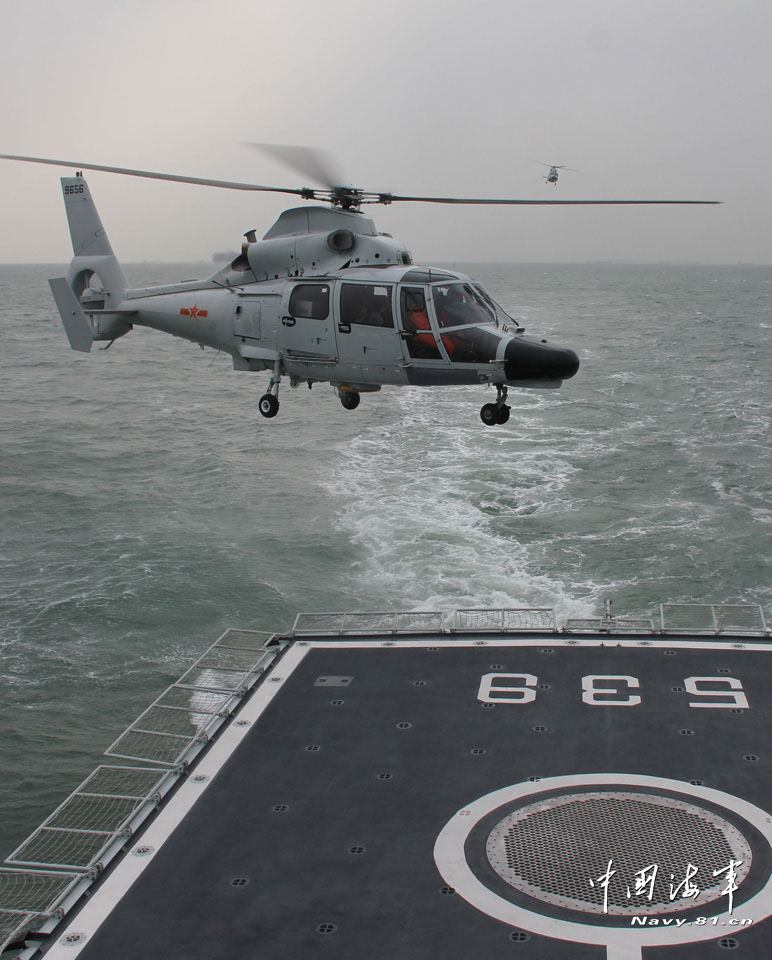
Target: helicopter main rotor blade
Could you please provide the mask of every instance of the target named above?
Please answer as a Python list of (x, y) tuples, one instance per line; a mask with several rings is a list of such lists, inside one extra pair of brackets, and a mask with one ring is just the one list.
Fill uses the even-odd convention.
[(0, 154), (0, 159), (85, 169), (160, 180), (246, 191), (257, 191), (290, 194), (309, 199), (325, 200), (340, 203), (342, 199), (348, 201), (346, 206), (357, 206), (361, 203), (421, 202), (442, 204), (495, 205), (579, 205), (710, 204), (718, 204), (722, 201), (676, 200), (566, 200), (560, 199), (540, 200), (489, 198), (428, 197), (399, 195), (386, 192), (367, 192), (354, 188), (345, 188), (337, 185), (324, 189), (277, 187), (207, 178), (194, 177), (74, 161), (4, 154)]
[(548, 164), (541, 161), (531, 161), (538, 165), (542, 165), (551, 169), (553, 168), (559, 170), (565, 169), (574, 172), (581, 172), (576, 169), (568, 167), (565, 165)]
[(310, 147), (294, 145), (268, 144), (252, 142), (244, 142), (245, 146), (258, 150), (270, 156), (303, 176), (316, 181), (327, 188), (332, 189), (347, 182), (337, 166), (333, 157), (324, 151)]
[(4, 159), (93, 170), (153, 179), (216, 187), (236, 190), (274, 192), (308, 196), (309, 191), (301, 188), (281, 188), (245, 183), (154, 172), (134, 169), (63, 160), (23, 156), (0, 154), (0, 159)]
[(405, 201), (434, 203), (457, 204), (496, 205), (635, 205), (658, 204), (689, 204), (694, 205), (719, 204), (723, 201), (681, 200), (572, 200), (554, 199), (546, 200), (536, 199), (532, 200), (516, 199), (429, 197), (419, 197), (381, 194), (382, 199), (373, 202), (387, 202)]

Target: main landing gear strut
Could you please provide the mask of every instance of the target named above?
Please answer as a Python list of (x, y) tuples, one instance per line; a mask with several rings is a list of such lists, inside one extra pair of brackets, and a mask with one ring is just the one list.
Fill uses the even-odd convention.
[(497, 402), (484, 404), (480, 411), (480, 416), (483, 423), (488, 426), (499, 425), (505, 424), (509, 420), (510, 414), (510, 407), (506, 404), (507, 392), (507, 385), (496, 384), (497, 394)]
[(270, 380), (268, 390), (259, 400), (258, 405), (259, 412), (266, 418), (272, 418), (276, 416), (279, 409), (278, 390), (281, 377), (280, 372), (280, 363), (277, 359)]

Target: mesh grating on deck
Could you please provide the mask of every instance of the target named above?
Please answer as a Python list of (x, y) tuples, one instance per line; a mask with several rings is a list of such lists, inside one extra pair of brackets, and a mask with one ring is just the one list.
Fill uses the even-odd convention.
[[(612, 791), (564, 795), (528, 805), (501, 820), (491, 833), (486, 846), (489, 861), (498, 874), (512, 886), (544, 902), (592, 913), (606, 912), (612, 915), (671, 912), (719, 899), (727, 881), (724, 872), (732, 860), (737, 864), (737, 884), (741, 883), (750, 871), (752, 855), (750, 845), (734, 826), (706, 809), (670, 797)], [(700, 889), (697, 897), (677, 889), (690, 864), (698, 868), (692, 883)], [(651, 879), (651, 896), (635, 896), (631, 893), (644, 870)], [(612, 862), (614, 871), (605, 887), (600, 881)]]

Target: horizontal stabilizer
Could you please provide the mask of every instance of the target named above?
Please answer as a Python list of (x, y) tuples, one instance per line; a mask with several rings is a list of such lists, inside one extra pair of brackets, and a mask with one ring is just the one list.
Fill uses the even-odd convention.
[(72, 350), (84, 352), (90, 352), (94, 338), (94, 331), (91, 323), (66, 279), (61, 277), (48, 280)]

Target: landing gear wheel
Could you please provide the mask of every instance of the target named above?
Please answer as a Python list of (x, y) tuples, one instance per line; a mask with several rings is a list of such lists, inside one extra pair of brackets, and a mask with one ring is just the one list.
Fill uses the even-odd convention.
[(279, 401), (273, 394), (267, 393), (262, 396), (258, 403), (258, 408), (261, 414), (267, 418), (272, 418), (277, 415), (279, 407)]
[(360, 400), (360, 394), (357, 392), (339, 392), (339, 398), (342, 405), (346, 410), (354, 410), (359, 406)]
[(496, 384), (497, 396), (496, 402), (483, 405), (480, 411), (480, 417), (485, 425), (489, 426), (505, 424), (509, 420), (510, 414), (510, 407), (506, 404), (507, 394), (507, 386), (502, 384)]
[(480, 411), (480, 416), (483, 423), (487, 426), (497, 425), (499, 422), (499, 412), (495, 403), (488, 403), (483, 405)]

